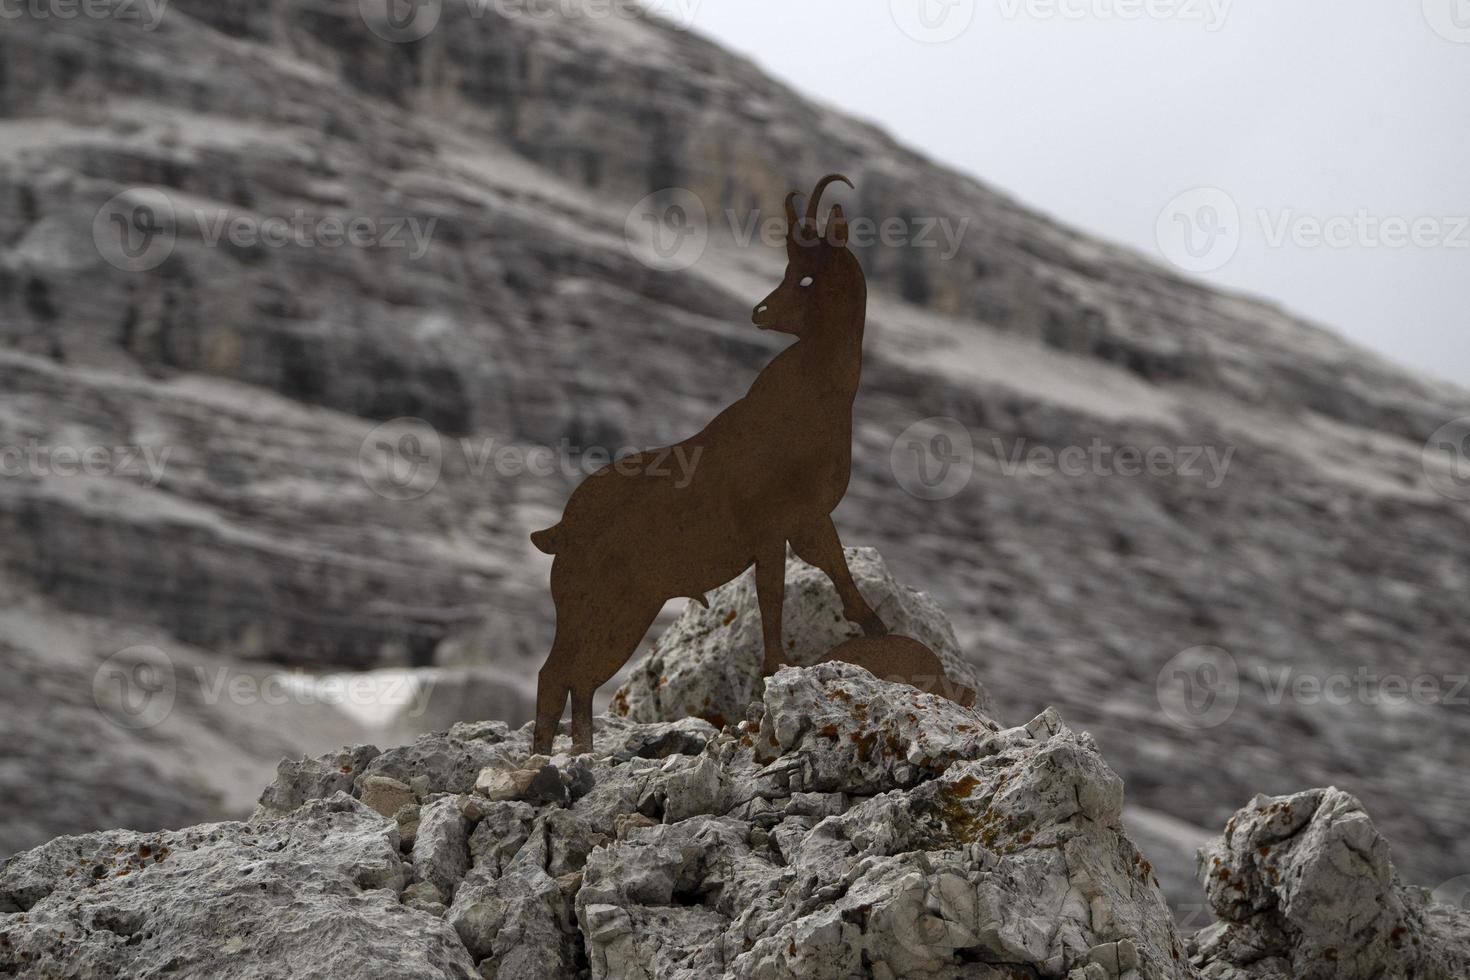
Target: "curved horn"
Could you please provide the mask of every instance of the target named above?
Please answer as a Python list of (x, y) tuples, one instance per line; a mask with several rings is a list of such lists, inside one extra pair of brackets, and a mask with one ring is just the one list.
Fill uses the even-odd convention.
[(806, 220), (815, 227), (819, 202), (822, 195), (826, 188), (832, 183), (840, 181), (855, 189), (851, 181), (841, 174), (829, 174), (819, 181), (809, 199), (806, 215)]

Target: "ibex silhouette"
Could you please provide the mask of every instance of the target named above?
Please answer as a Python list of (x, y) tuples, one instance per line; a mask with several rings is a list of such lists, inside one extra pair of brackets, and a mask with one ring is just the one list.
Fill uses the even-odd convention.
[(596, 472), (574, 490), (559, 524), (531, 536), (536, 548), (554, 556), (550, 586), (556, 609), (556, 638), (539, 676), (533, 751), (549, 754), (567, 697), (571, 695), (573, 744), (577, 752), (591, 751), (593, 693), (627, 662), (665, 601), (683, 596), (704, 603), (704, 595), (754, 565), (763, 632), (765, 673), (784, 665), (781, 619), (787, 542), (799, 557), (825, 572), (835, 584), (846, 616), (870, 636), (886, 635), (886, 627), (855, 586), (831, 514), (846, 493), (851, 469), (852, 405), (860, 382), (867, 285), (858, 261), (848, 248), (848, 225), (840, 205), (832, 208), (824, 231), (818, 231), (818, 204), (828, 184), (848, 178), (831, 174), (816, 184), (803, 219), (797, 215), (794, 192), (785, 199), (788, 264), (783, 282), (753, 311), (756, 326), (799, 338), (762, 370), (745, 396), (720, 413), (704, 430), (672, 449), (698, 462), (681, 483), (646, 463), (669, 452), (649, 452)]

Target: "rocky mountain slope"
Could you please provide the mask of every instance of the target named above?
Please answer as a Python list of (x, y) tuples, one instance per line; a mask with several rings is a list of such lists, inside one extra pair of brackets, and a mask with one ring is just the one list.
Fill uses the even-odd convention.
[(529, 757), (529, 725), (513, 733), (503, 723), (463, 724), (384, 753), (367, 746), (282, 765), (251, 820), (162, 832), (109, 831), (55, 840), (0, 866), (0, 974), (46, 977), (141, 976), (164, 972), (224, 978), (377, 974), (417, 978), (742, 978), (842, 980), (849, 977), (1110, 980), (1323, 980), (1350, 977), (1461, 978), (1470, 967), (1470, 913), (1400, 886), (1386, 845), (1355, 800), (1335, 789), (1251, 802), (1201, 857), (1201, 877), (1222, 923), (1186, 940), (1177, 931), (1149, 862), (1122, 831), (1123, 786), (1086, 735), (1070, 731), (1050, 709), (1023, 727), (1003, 729), (985, 715), (842, 663), (783, 670), (768, 681), (750, 719), (720, 732), (700, 719), (642, 725), (600, 717), (593, 755)]
[[(248, 0), (173, 0), (154, 31), (121, 19), (20, 17), (0, 33), (0, 446), (149, 449), (81, 475), (55, 461), (8, 469), (0, 485), (0, 577), (27, 618), (0, 614), (6, 663), (49, 664), (47, 623), (78, 637), (78, 667), (56, 683), (71, 692), (142, 629), (163, 649), (235, 665), (342, 670), (482, 661), (529, 679), (550, 639), (544, 560), (526, 534), (552, 521), (576, 475), (537, 476), (492, 462), (498, 447), (648, 447), (684, 436), (736, 396), (778, 346), (748, 326), (748, 309), (780, 277), (780, 249), (739, 243), (721, 215), (772, 217), (786, 191), (838, 169), (858, 185), (843, 201), (854, 216), (969, 221), (957, 255), (910, 247), (865, 249), (871, 311), (853, 487), (837, 516), (847, 544), (879, 547), (900, 580), (929, 592), (954, 620), (958, 645), (1011, 721), (1052, 705), (1094, 736), (1138, 803), (1189, 828), (1221, 826), (1243, 798), (1335, 783), (1361, 799), (1396, 845), (1408, 879), (1429, 885), (1470, 869), (1470, 787), (1455, 778), (1467, 732), (1464, 594), (1470, 575), (1465, 503), (1435, 493), (1422, 450), (1431, 432), (1470, 411), (1470, 395), (1407, 373), (1268, 304), (1212, 291), (1134, 254), (1080, 235), (834, 111), (806, 102), (734, 55), (654, 20), (593, 14), (593, 5), (445, 6), (442, 26), (415, 44), (386, 43), (350, 5)], [(624, 231), (636, 201), (669, 186), (688, 188), (714, 218), (710, 246), (692, 268), (662, 272), (638, 261)], [(298, 216), (434, 226), (425, 249), (210, 241), (221, 220)], [(222, 791), (167, 772), (147, 734), (101, 731), (90, 751), (123, 747), (178, 805), (86, 814), (96, 825), (178, 823), (232, 812)], [(1229, 652), (1219, 691), (1238, 702), (1205, 720), (1160, 710), (1177, 654), (1205, 645)], [(936, 501), (915, 480), (908, 427), (936, 415), (959, 420), (951, 445), (974, 469), (957, 493)], [(153, 270), (131, 272), (105, 245), (111, 215), (135, 216), (161, 193), (175, 215), (172, 253)], [(1165, 449), (1196, 464), (1134, 477), (1099, 464), (1074, 477), (1008, 461), (1092, 445)], [(433, 426), (413, 447), (440, 475), (425, 495), (395, 500), (402, 433), (375, 427), (403, 415)], [(6, 794), (7, 847), (27, 847), (60, 830), (28, 824)], [(1428, 680), (1431, 697), (1383, 698), (1384, 679)], [(1314, 697), (1301, 679), (1352, 679), (1347, 698)], [(46, 768), (8, 768), (4, 780), (53, 792)], [(245, 708), (236, 722), (270, 733), (275, 716)], [(280, 749), (278, 730), (249, 765)]]

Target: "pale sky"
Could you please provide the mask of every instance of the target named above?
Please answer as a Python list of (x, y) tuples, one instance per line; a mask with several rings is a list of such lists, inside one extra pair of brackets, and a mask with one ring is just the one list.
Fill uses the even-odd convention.
[[(1470, 0), (737, 0), (650, 0), (815, 98), (874, 121), (911, 145), (1075, 226), (1167, 260), (1174, 256), (1208, 282), (1272, 298), (1402, 362), (1470, 386)], [(1182, 251), (1184, 234), (1192, 235), (1195, 252)], [(1178, 199), (1179, 194), (1201, 187), (1218, 189)]]

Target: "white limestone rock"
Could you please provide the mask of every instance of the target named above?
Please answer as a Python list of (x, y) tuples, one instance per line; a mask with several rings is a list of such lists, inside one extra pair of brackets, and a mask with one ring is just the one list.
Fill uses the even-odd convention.
[(452, 929), (435, 917), (400, 904), (404, 875), (395, 824), (340, 791), (329, 798), (309, 801), (286, 816), (152, 833), (112, 831), (58, 839), (12, 859), (0, 873), (0, 974), (76, 978), (175, 975), (240, 980), (266, 980), (286, 976), (388, 976), (425, 980), (472, 980), (476, 966)]
[[(748, 705), (760, 698), (763, 645), (753, 569), (707, 595), (708, 609), (691, 600), (677, 621), (662, 635), (652, 652), (636, 664), (630, 678), (613, 697), (611, 710), (634, 721), (645, 722), (697, 717), (722, 725), (744, 719)], [(990, 699), (959, 647), (951, 624), (931, 597), (897, 582), (876, 550), (869, 548), (846, 549), (848, 564), (861, 593), (893, 633), (912, 637), (928, 645), (939, 658), (950, 680), (976, 690), (976, 708), (991, 711)], [(844, 641), (863, 634), (859, 626), (845, 619), (835, 588), (824, 573), (789, 554), (787, 561), (782, 633), (789, 663), (809, 666)]]
[(1278, 797), (1258, 796), (1231, 819), (1224, 834), (1199, 850), (1198, 874), (1213, 912), (1222, 920), (1191, 937), (1193, 959), (1207, 980), (1332, 980), (1343, 977), (1459, 980), (1470, 975), (1470, 911), (1434, 903), (1423, 889), (1402, 886), (1388, 846), (1356, 798), (1333, 787)]

